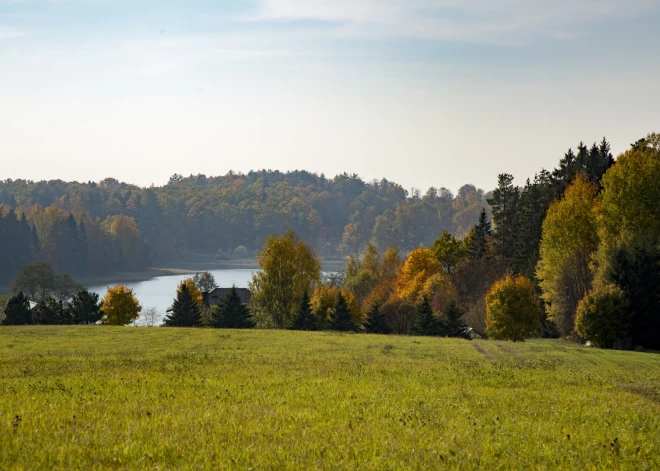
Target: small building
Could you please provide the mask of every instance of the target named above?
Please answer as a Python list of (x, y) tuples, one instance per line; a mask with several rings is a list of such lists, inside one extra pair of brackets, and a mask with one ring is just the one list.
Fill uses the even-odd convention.
[[(209, 307), (215, 305), (219, 305), (222, 300), (225, 299), (231, 288), (215, 288), (214, 290), (208, 293), (206, 292), (203, 293), (203, 301), (205, 305)], [(241, 303), (245, 304), (249, 304), (251, 300), (251, 293), (248, 289), (244, 288), (236, 288), (237, 293)]]

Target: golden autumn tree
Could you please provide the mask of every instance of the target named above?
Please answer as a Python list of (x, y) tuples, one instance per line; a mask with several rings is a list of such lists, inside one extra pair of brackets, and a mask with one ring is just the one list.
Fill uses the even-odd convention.
[(416, 303), (420, 294), (429, 278), (438, 273), (440, 269), (440, 265), (434, 254), (433, 250), (427, 247), (423, 247), (411, 251), (399, 271), (396, 282), (396, 290), (395, 297), (405, 299), (411, 302)]
[(561, 334), (566, 336), (572, 333), (574, 328), (574, 317), (578, 303), (591, 288), (593, 278), (590, 265), (594, 253), (599, 244), (596, 208), (596, 187), (584, 177), (579, 177), (566, 189), (563, 199), (552, 204), (548, 210), (542, 228), (542, 238), (540, 244), (540, 258), (536, 272), (542, 292), (542, 298), (547, 304), (548, 318), (556, 324)]
[(106, 325), (126, 325), (139, 318), (142, 307), (138, 301), (132, 289), (130, 289), (123, 285), (116, 285), (107, 289), (107, 292), (101, 303), (101, 308), (104, 314), (100, 322)]
[(537, 332), (540, 326), (540, 306), (534, 291), (534, 286), (528, 278), (521, 276), (514, 278), (508, 276), (493, 284), (486, 296), (486, 331), (490, 338), (501, 340), (521, 341)]
[(435, 313), (443, 313), (449, 302), (458, 300), (458, 293), (449, 275), (443, 272), (439, 272), (431, 276), (425, 283), (420, 294), (427, 297)]
[(311, 297), (311, 302), (312, 310), (317, 317), (323, 321), (328, 321), (331, 317), (340, 293), (343, 295), (354, 322), (358, 324), (362, 321), (362, 309), (355, 295), (351, 292), (340, 288), (336, 286), (331, 286), (324, 284), (317, 287)]
[(311, 293), (320, 282), (320, 263), (313, 249), (298, 236), (295, 231), (291, 230), (282, 235), (271, 235), (265, 240), (263, 250), (257, 255), (257, 261), (262, 270), (253, 274), (249, 287), (252, 294), (252, 303), (253, 313), (259, 325), (286, 328), (294, 318), (297, 308), (305, 292)]
[(181, 291), (183, 285), (186, 286), (192, 298), (198, 306), (203, 307), (203, 296), (201, 291), (197, 287), (194, 280), (191, 278), (187, 278), (178, 285), (177, 292)]

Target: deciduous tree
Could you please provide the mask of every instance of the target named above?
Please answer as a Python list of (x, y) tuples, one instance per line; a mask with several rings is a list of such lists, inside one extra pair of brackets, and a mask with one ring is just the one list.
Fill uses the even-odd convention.
[(262, 251), (256, 258), (262, 270), (253, 274), (249, 289), (253, 293), (252, 300), (252, 305), (259, 323), (263, 325), (272, 325), (278, 328), (286, 328), (292, 320), (300, 300), (305, 292), (312, 292), (320, 280), (320, 263), (313, 249), (298, 237), (294, 231), (290, 231), (283, 235), (273, 235), (267, 238)]
[(486, 324), (486, 331), (490, 338), (502, 340), (522, 341), (536, 333), (540, 326), (540, 309), (538, 300), (534, 292), (534, 287), (530, 280), (522, 276), (514, 278), (508, 276), (493, 285), (486, 296), (486, 309), (487, 313)]
[(138, 301), (132, 289), (130, 289), (123, 285), (117, 285), (108, 288), (106, 294), (101, 303), (101, 308), (104, 314), (100, 323), (107, 325), (126, 325), (139, 318), (142, 307)]

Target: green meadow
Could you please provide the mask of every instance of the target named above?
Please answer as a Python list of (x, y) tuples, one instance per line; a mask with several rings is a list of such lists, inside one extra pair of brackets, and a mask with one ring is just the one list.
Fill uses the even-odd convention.
[(193, 329), (32, 326), (0, 328), (0, 469), (375, 469), (609, 469), (660, 470), (660, 355), (591, 349), (559, 341), (535, 340), (517, 344), (491, 341), (282, 331)]

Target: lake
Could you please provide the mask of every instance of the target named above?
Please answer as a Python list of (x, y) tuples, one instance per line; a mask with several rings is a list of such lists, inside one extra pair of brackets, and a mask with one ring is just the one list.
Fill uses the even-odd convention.
[[(192, 276), (192, 274), (184, 275), (172, 275), (156, 277), (152, 279), (144, 281), (121, 283), (133, 290), (143, 309), (156, 308), (161, 315), (161, 319), (158, 320), (156, 325), (160, 325), (167, 309), (170, 307), (176, 295), (177, 287), (181, 281)], [(210, 271), (219, 287), (231, 287), (233, 284), (240, 288), (247, 288), (253, 272), (257, 271), (257, 269), (220, 269)], [(117, 283), (110, 283), (106, 284), (88, 286), (89, 291), (98, 293), (101, 298), (105, 295), (108, 286), (111, 286)], [(138, 321), (137, 325), (144, 324), (144, 322)]]

